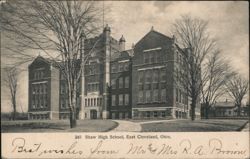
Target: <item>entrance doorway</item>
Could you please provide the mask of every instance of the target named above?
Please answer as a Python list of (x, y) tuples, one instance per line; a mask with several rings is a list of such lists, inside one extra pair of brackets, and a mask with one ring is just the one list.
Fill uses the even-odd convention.
[(97, 111), (95, 110), (90, 110), (90, 119), (97, 119)]

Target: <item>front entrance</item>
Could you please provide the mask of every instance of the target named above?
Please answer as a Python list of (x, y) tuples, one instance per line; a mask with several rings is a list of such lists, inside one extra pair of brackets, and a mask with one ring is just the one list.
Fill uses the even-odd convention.
[(90, 119), (97, 119), (97, 111), (95, 110), (90, 110)]

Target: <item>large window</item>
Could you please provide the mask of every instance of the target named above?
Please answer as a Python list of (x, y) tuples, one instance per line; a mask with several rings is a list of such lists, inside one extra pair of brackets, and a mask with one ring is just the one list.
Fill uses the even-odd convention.
[(165, 82), (166, 80), (166, 69), (164, 68), (162, 68), (160, 72), (160, 77), (162, 82)]
[(166, 89), (161, 89), (161, 102), (166, 102)]
[(124, 97), (125, 95), (124, 100), (124, 105), (128, 105), (129, 103), (129, 94), (125, 94)]
[(123, 63), (119, 63), (119, 72), (122, 72), (124, 67), (123, 68)]
[(150, 103), (151, 101), (151, 97), (150, 90), (146, 90), (146, 103)]
[(146, 77), (145, 81), (146, 83), (150, 83), (151, 81), (152, 76), (151, 71), (152, 70), (147, 70), (146, 73), (146, 75), (145, 79)]
[(119, 79), (119, 88), (123, 88), (123, 78), (121, 76)]
[(116, 89), (116, 79), (112, 79), (111, 81), (111, 85), (112, 89)]
[(138, 74), (138, 83), (143, 83), (144, 73), (143, 71), (139, 71)]
[(129, 69), (129, 62), (125, 62), (124, 65), (124, 71), (128, 71)]
[(153, 71), (153, 82), (158, 82), (159, 76), (159, 71), (160, 70), (156, 69), (154, 70)]
[(138, 96), (138, 103), (143, 103), (143, 91), (139, 91)]
[(153, 51), (150, 55), (150, 63), (154, 63), (155, 61), (155, 55)]
[(112, 106), (116, 106), (116, 95), (112, 95)]
[(115, 64), (112, 64), (111, 67), (111, 73), (115, 73), (117, 70), (117, 68)]
[(123, 105), (123, 94), (120, 94), (119, 97), (119, 104), (120, 106)]
[(149, 63), (149, 58), (150, 60), (149, 53), (145, 53), (143, 54), (144, 56), (144, 63)]
[(99, 83), (89, 83), (88, 86), (88, 92), (94, 92), (99, 91)]
[(159, 93), (158, 89), (154, 89), (153, 92), (153, 100), (154, 102), (158, 102), (159, 100)]
[(125, 78), (125, 88), (129, 88), (129, 76), (128, 76), (126, 77)]

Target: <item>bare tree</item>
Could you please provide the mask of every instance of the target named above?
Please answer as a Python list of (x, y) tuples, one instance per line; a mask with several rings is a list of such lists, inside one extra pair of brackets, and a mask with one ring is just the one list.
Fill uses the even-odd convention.
[(241, 107), (242, 101), (244, 97), (247, 93), (249, 90), (249, 81), (241, 77), (241, 76), (237, 74), (233, 76), (231, 80), (230, 79), (226, 85), (226, 89), (229, 95), (234, 99), (235, 105), (237, 108), (237, 115), (240, 116)]
[(201, 91), (202, 102), (204, 109), (204, 114), (206, 119), (208, 119), (208, 113), (210, 108), (215, 102), (215, 101), (225, 93), (225, 85), (230, 78), (231, 78), (233, 74), (227, 61), (223, 59), (219, 50), (216, 50), (215, 52), (210, 55), (202, 68), (202, 93)]
[[(10, 0), (1, 5), (1, 30), (4, 30), (6, 37), (14, 41), (16, 46), (15, 48), (37, 50), (35, 49), (41, 50), (46, 54), (61, 71), (66, 80), (68, 92), (68, 101), (70, 112), (70, 128), (76, 127), (76, 105), (77, 83), (79, 81), (84, 69), (84, 64), (90, 56), (91, 52), (87, 53), (83, 53), (83, 48), (84, 40), (96, 33), (101, 28), (99, 23), (100, 21), (102, 11), (97, 4), (91, 1), (20, 1)], [(25, 52), (18, 52), (26, 56)]]
[(202, 86), (201, 77), (201, 67), (204, 60), (207, 55), (213, 50), (215, 45), (215, 41), (211, 39), (207, 31), (208, 27), (208, 22), (201, 19), (197, 19), (186, 16), (182, 16), (182, 19), (177, 19), (173, 26), (173, 33), (177, 38), (177, 42), (180, 46), (186, 50), (186, 56), (184, 57), (185, 69), (185, 73), (179, 78), (180, 82), (187, 91), (189, 97), (191, 97), (191, 119), (194, 120), (196, 115), (195, 114), (195, 110), (198, 103), (199, 103)]
[(17, 119), (16, 118), (16, 112), (17, 102), (16, 98), (17, 92), (18, 80), (18, 76), (19, 72), (17, 68), (13, 67), (8, 67), (4, 68), (4, 70), (6, 75), (4, 79), (2, 80), (4, 80), (4, 84), (6, 85), (10, 92), (10, 97), (13, 110), (12, 117), (13, 120)]

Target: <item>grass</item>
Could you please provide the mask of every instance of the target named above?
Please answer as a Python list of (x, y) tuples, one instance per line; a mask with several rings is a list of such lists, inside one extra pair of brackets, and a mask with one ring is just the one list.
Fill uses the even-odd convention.
[(237, 131), (248, 121), (246, 120), (216, 120), (213, 119), (209, 120), (198, 120), (194, 121), (186, 120), (176, 120), (165, 122), (156, 123), (152, 123), (142, 124), (142, 132), (195, 132), (224, 131)]
[(20, 121), (2, 121), (1, 124), (1, 132), (52, 132), (105, 132), (113, 129), (119, 125), (115, 122), (110, 120), (78, 120), (77, 123), (77, 127), (72, 129), (70, 129), (69, 125), (69, 120), (37, 120), (31, 120), (24, 121), (18, 120)]

